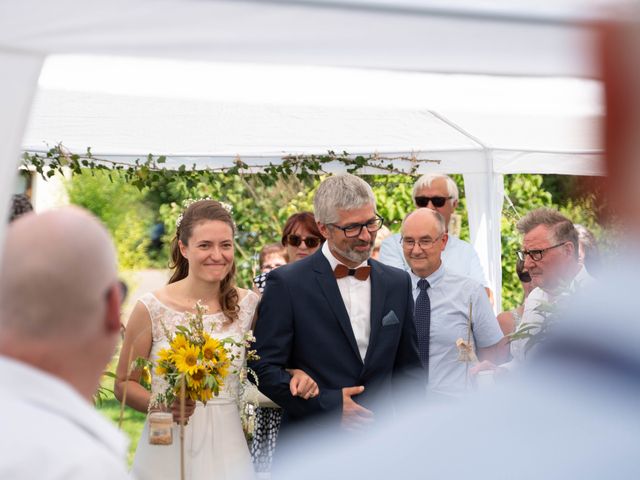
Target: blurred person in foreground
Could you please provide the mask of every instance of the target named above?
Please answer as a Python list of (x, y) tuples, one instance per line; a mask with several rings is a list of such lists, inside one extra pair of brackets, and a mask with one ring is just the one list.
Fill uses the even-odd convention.
[(419, 414), (416, 409), (404, 408), (410, 415), (352, 444), (334, 441), (292, 463), (286, 479), (299, 478), (303, 471), (305, 480), (326, 478), (326, 465), (331, 465), (332, 478), (471, 478), (480, 479), (517, 478), (526, 480), (579, 478), (585, 480), (640, 478), (640, 417), (637, 412), (640, 400), (640, 325), (636, 298), (640, 283), (637, 273), (640, 268), (640, 182), (640, 85), (640, 11), (636, 10), (622, 22), (601, 27), (607, 117), (605, 128), (608, 200), (627, 228), (626, 248), (617, 264), (610, 265), (601, 282), (587, 287), (538, 351), (535, 360), (520, 371), (521, 375), (466, 403)]
[[(376, 212), (375, 198), (370, 186), (363, 180), (351, 174), (339, 174), (327, 178), (319, 186), (314, 198), (314, 211), (319, 229), (326, 241), (321, 249), (311, 256), (271, 272), (259, 307), (255, 335), (257, 340), (255, 345), (260, 359), (252, 365), (258, 375), (260, 390), (284, 409), (284, 415), (281, 434), (297, 425), (307, 426), (328, 422), (335, 433), (341, 425), (347, 429), (357, 429), (372, 422), (376, 402), (382, 398), (390, 399), (395, 396), (394, 383), (404, 380), (424, 392), (424, 375), (417, 352), (410, 279), (406, 273), (369, 259), (377, 232), (384, 221)], [(289, 388), (287, 368), (303, 369), (319, 386), (319, 396), (306, 400), (294, 396)], [(307, 434), (306, 439), (313, 441), (313, 435)]]
[(123, 435), (94, 409), (93, 398), (103, 372), (114, 352), (120, 329), (120, 287), (118, 283), (115, 250), (107, 231), (93, 216), (78, 208), (67, 208), (38, 215), (31, 212), (9, 225), (0, 268), (0, 422), (2, 426), (0, 438), (0, 479), (128, 479), (125, 461), (127, 442)]
[(428, 400), (446, 400), (464, 395), (472, 389), (472, 383), (469, 368), (479, 360), (488, 360), (497, 365), (509, 359), (509, 348), (494, 314), (488, 298), (481, 284), (470, 278), (451, 272), (441, 257), (448, 240), (444, 217), (436, 211), (424, 208), (411, 212), (403, 221), (401, 241), (405, 258), (410, 270), (415, 304), (414, 313), (420, 357), (423, 365), (428, 374)]

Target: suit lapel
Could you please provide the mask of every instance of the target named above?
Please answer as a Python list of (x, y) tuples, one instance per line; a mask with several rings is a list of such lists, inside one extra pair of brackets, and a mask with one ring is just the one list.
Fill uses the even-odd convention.
[(318, 283), (322, 292), (326, 298), (327, 302), (334, 313), (357, 358), (360, 359), (360, 355), (349, 317), (335, 278), (328, 261), (320, 249), (314, 256), (314, 269)]
[(373, 353), (380, 331), (382, 319), (384, 304), (386, 297), (386, 288), (384, 280), (384, 273), (377, 262), (369, 260), (369, 264), (371, 267), (371, 272), (370, 276), (371, 282), (371, 308), (370, 321), (371, 328), (370, 337), (365, 360), (365, 365)]

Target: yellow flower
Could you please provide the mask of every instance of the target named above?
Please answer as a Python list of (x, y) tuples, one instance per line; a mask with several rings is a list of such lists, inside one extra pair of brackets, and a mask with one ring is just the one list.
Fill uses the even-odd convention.
[(221, 346), (219, 341), (208, 336), (205, 336), (205, 343), (202, 348), (203, 358), (207, 361), (215, 361), (216, 357), (219, 350), (225, 350)]
[(188, 388), (197, 389), (201, 387), (206, 374), (206, 369), (202, 366), (198, 365), (193, 373), (186, 376)]
[(186, 337), (182, 334), (177, 334), (171, 343), (171, 349), (175, 352), (186, 347), (189, 343)]
[(176, 367), (180, 373), (186, 373), (191, 375), (197, 371), (199, 367), (198, 364), (199, 351), (198, 347), (188, 344), (173, 354), (173, 360), (175, 363)]
[(156, 369), (156, 374), (163, 375), (167, 373), (166, 365), (170, 360), (173, 352), (169, 349), (161, 349), (158, 353), (158, 359)]

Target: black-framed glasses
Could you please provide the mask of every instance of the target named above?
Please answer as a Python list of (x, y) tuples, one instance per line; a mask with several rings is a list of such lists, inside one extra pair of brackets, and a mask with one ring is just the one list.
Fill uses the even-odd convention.
[(294, 234), (287, 235), (286, 242), (287, 244), (294, 247), (299, 247), (303, 243), (309, 248), (315, 248), (319, 246), (321, 242), (321, 239), (317, 237), (309, 237), (303, 238), (299, 236)]
[(377, 213), (375, 218), (365, 223), (359, 224), (352, 224), (344, 226), (340, 226), (332, 223), (326, 224), (343, 231), (344, 235), (349, 238), (358, 237), (361, 233), (363, 228), (366, 228), (368, 232), (372, 233), (378, 231), (382, 226), (385, 220), (379, 215)]
[(426, 196), (416, 196), (414, 199), (417, 207), (423, 208), (428, 207), (430, 201), (434, 207), (439, 208), (445, 205), (446, 201), (452, 199), (452, 196), (445, 197), (441, 196), (428, 197)]
[(557, 248), (569, 242), (565, 241), (543, 249), (527, 250), (516, 251), (519, 260), (524, 261), (527, 255), (530, 256), (533, 261), (539, 261), (543, 258), (544, 254), (548, 251)]
[(401, 243), (402, 247), (408, 250), (412, 250), (417, 243), (420, 249), (425, 250), (430, 249), (436, 242), (442, 238), (443, 234), (442, 234), (433, 239), (429, 238), (422, 238), (416, 241), (415, 239), (401, 237)]

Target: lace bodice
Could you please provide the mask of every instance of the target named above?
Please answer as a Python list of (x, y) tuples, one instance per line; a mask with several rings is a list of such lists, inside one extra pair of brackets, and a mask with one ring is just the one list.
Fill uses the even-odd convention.
[[(152, 329), (152, 343), (150, 358), (153, 362), (157, 361), (158, 351), (169, 346), (163, 326), (171, 333), (175, 333), (177, 326), (186, 325), (185, 314), (167, 307), (152, 293), (148, 293), (141, 297), (139, 301), (144, 304), (150, 314)], [(214, 337), (220, 339), (230, 337), (237, 341), (241, 341), (245, 333), (250, 329), (259, 298), (254, 292), (250, 291), (239, 302), (240, 310), (238, 319), (231, 323), (227, 322), (222, 312), (204, 315), (204, 328)], [(218, 398), (236, 400), (240, 384), (238, 375), (230, 372), (225, 380), (224, 386), (220, 391)], [(152, 393), (158, 393), (166, 389), (166, 384), (162, 378), (157, 376), (152, 371)], [(239, 371), (244, 361), (244, 351), (239, 353), (233, 363), (232, 371)]]

